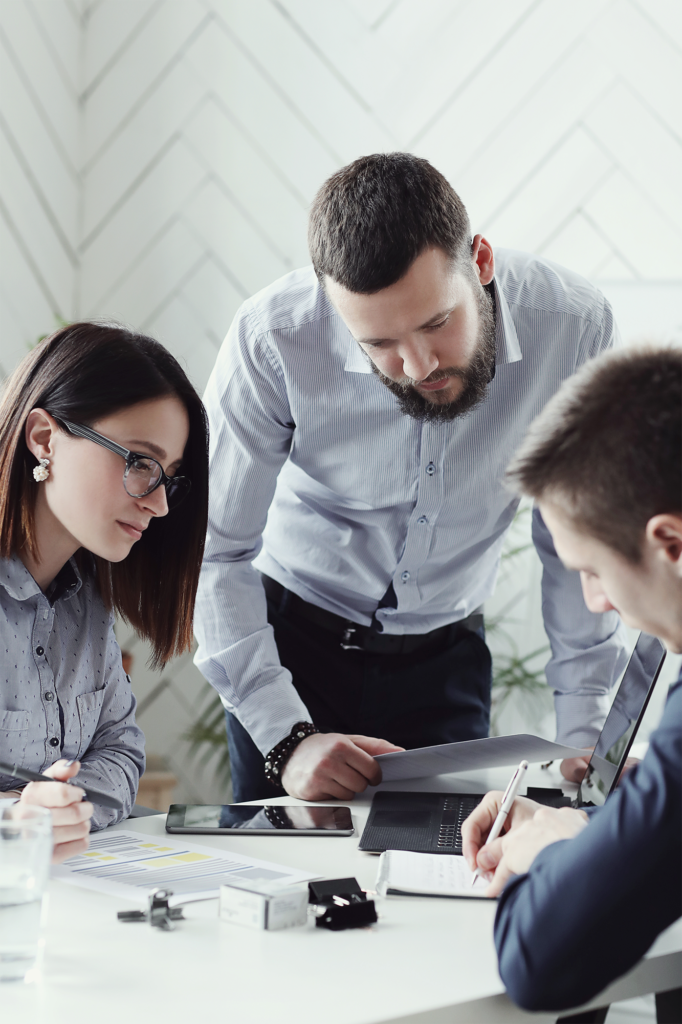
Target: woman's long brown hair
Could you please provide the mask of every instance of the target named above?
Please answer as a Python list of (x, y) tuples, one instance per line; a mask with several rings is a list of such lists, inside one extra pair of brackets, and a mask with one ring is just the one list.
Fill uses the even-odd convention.
[(32, 408), (43, 408), (58, 421), (67, 420), (93, 425), (102, 418), (140, 402), (173, 395), (183, 403), (189, 416), (189, 435), (180, 472), (191, 479), (191, 490), (183, 502), (164, 517), (154, 521), (122, 562), (113, 563), (81, 550), (77, 556), (83, 571), (94, 571), (106, 606), (114, 609), (153, 645), (153, 665), (158, 666), (191, 647), (193, 614), (207, 524), (208, 504), (208, 426), (203, 404), (183, 369), (170, 353), (155, 340), (116, 325), (81, 322), (61, 329), (35, 347), (7, 380), (0, 403), (0, 557), (6, 558), (25, 549), (38, 558), (34, 518), (36, 487), (31, 471), (38, 462), (25, 444), (25, 422)]

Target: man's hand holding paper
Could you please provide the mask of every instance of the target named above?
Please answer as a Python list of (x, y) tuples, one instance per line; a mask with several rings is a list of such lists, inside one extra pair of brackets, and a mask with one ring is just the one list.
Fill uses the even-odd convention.
[(307, 737), (293, 751), (282, 774), (282, 784), (289, 794), (300, 799), (315, 800), (334, 798), (347, 800), (366, 789), (367, 785), (376, 785), (381, 781), (382, 771), (375, 759), (376, 755), (401, 751), (405, 749), (382, 739), (358, 735), (346, 735), (339, 733), (318, 733)]

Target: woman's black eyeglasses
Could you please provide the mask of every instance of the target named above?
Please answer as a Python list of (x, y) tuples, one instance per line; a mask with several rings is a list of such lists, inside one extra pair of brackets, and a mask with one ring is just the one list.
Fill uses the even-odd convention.
[(155, 459), (146, 455), (129, 450), (95, 431), (89, 427), (59, 418), (61, 422), (72, 435), (88, 439), (125, 459), (126, 465), (123, 477), (124, 488), (131, 497), (137, 498), (142, 497), (152, 492), (161, 485), (165, 486), (168, 509), (175, 507), (186, 497), (192, 484), (188, 477), (176, 476), (168, 477), (159, 462)]

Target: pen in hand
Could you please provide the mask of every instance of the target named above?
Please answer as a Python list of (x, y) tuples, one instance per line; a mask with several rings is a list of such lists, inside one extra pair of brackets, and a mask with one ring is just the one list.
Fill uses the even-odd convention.
[[(503, 796), (500, 809), (484, 845), (487, 846), (499, 837), (518, 792), (528, 767), (528, 762), (523, 760), (512, 777)], [(477, 867), (474, 872), (471, 888), (483, 872)]]
[[(55, 782), (60, 781), (30, 770), (21, 768), (16, 765), (0, 762), (0, 772), (27, 782)], [(122, 809), (123, 804), (116, 798), (85, 786), (80, 785), (79, 788), (83, 789), (88, 800), (94, 803), (114, 809), (118, 810)]]

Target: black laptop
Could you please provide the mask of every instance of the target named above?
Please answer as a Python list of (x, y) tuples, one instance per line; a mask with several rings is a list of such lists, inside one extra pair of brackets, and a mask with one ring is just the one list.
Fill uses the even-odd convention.
[[(602, 803), (617, 784), (638, 728), (654, 690), (665, 656), (665, 649), (657, 638), (641, 633), (635, 646), (584, 776), (575, 801), (564, 797), (560, 790), (543, 790), (529, 787), (528, 796), (541, 802), (554, 806), (584, 806)], [(384, 791), (375, 794), (368, 819), (358, 849), (368, 852), (379, 853), (387, 849), (450, 854), (461, 854), (461, 825), (482, 798), (482, 794), (399, 792)]]

